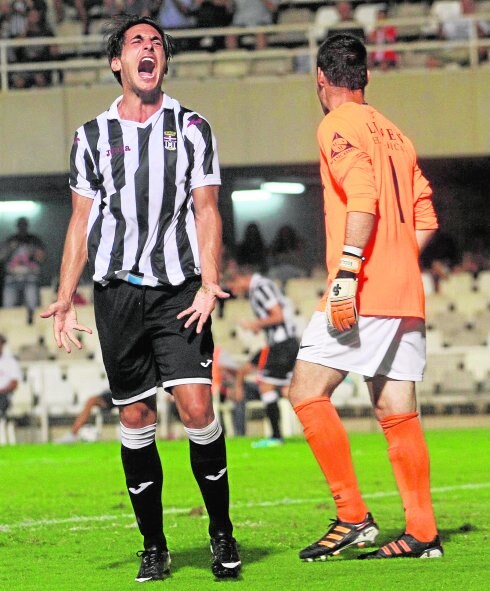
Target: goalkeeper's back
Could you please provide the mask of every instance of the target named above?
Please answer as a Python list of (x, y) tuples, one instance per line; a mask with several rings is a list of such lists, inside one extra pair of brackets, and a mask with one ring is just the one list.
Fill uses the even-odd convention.
[(424, 317), (424, 293), (419, 268), (416, 229), (437, 229), (437, 220), (431, 200), (432, 189), (419, 168), (413, 144), (392, 122), (368, 104), (347, 102), (327, 115), (320, 124), (317, 136), (319, 141), (326, 216), (327, 250), (327, 265), (330, 278), (335, 277), (345, 237), (345, 224), (347, 212), (356, 211), (371, 213), (376, 216), (376, 226), (364, 252), (365, 259), (359, 279), (359, 314), (367, 316), (407, 316)]

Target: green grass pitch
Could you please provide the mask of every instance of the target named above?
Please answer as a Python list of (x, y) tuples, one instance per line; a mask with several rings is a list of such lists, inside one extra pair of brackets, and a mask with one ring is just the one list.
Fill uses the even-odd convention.
[[(452, 590), (479, 591), (489, 588), (490, 575), (488, 558), (490, 510), (489, 432), (483, 429), (427, 431), (427, 439), (431, 454), (433, 501), (446, 554), (444, 559), (359, 562), (355, 557), (364, 550), (350, 550), (326, 562), (304, 563), (297, 558), (298, 550), (323, 535), (335, 511), (321, 473), (303, 438), (289, 439), (282, 448), (252, 449), (247, 437), (228, 440), (228, 460), (232, 499), (232, 516), (244, 566), (239, 580), (215, 581), (211, 575), (206, 515), (189, 467), (187, 441), (158, 442), (165, 472), (164, 495), (166, 533), (173, 561), (171, 578), (149, 584), (151, 589), (164, 588), (180, 591), (204, 591), (221, 588), (268, 591), (355, 590)], [(0, 448), (0, 591), (124, 591), (138, 588), (134, 580), (139, 563), (135, 553), (142, 545), (124, 485), (117, 441), (88, 444), (62, 445), (24, 445)], [(399, 534), (403, 526), (403, 513), (387, 457), (385, 440), (380, 433), (351, 434), (353, 454), (362, 490), (381, 529), (378, 542), (383, 543)]]

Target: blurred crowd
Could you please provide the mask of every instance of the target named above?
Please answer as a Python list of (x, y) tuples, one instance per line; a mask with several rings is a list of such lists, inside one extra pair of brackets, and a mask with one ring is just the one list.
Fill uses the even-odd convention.
[[(240, 35), (229, 34), (226, 29), (230, 26), (247, 28), (282, 23), (281, 14), (296, 3), (283, 3), (279, 0), (0, 0), (0, 38), (8, 39), (42, 37), (53, 37), (67, 21), (78, 23), (79, 34), (101, 33), (109, 20), (122, 13), (149, 16), (157, 20), (169, 31), (215, 28), (223, 29), (223, 35), (206, 35), (179, 39), (179, 50), (256, 49), (265, 49), (270, 41), (264, 32)], [(340, 30), (357, 35), (366, 42), (377, 45), (377, 50), (370, 53), (370, 67), (387, 70), (399, 67), (401, 62), (400, 56), (393, 48), (383, 49), (383, 45), (407, 40), (402, 30), (384, 20), (399, 17), (394, 8), (407, 2), (389, 2), (385, 4), (372, 4), (374, 11), (371, 25), (367, 26), (355, 9), (369, 7), (369, 3), (351, 2), (347, 0), (330, 1), (322, 3), (301, 4), (310, 14), (318, 42)], [(473, 24), (468, 18), (477, 13), (478, 0), (457, 0), (440, 4), (448, 12), (439, 14), (440, 24), (436, 29), (421, 29), (419, 39), (435, 39), (458, 41), (472, 38)], [(9, 58), (10, 63), (43, 62), (59, 58), (57, 45), (45, 44), (11, 48)], [(469, 51), (464, 47), (427, 52), (425, 59), (426, 67), (442, 67), (450, 63), (469, 64)], [(53, 73), (49, 71), (11, 73), (10, 84), (14, 88), (41, 87), (53, 83)], [(490, 36), (490, 24), (484, 18), (475, 20), (476, 35), (481, 38)], [(488, 60), (487, 48), (481, 48), (478, 58), (480, 62)], [(418, 2), (429, 9), (436, 2)], [(57, 75), (61, 82), (63, 77), (60, 71)]]

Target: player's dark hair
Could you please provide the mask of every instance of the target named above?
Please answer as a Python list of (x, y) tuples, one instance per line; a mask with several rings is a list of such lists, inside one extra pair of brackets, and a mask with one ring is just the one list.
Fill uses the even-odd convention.
[[(106, 52), (108, 59), (110, 65), (113, 58), (118, 58), (121, 56), (126, 32), (131, 28), (140, 24), (146, 24), (153, 27), (159, 34), (162, 39), (164, 51), (167, 61), (166, 74), (168, 69), (168, 62), (174, 54), (175, 48), (175, 43), (173, 38), (165, 32), (159, 23), (149, 17), (123, 14), (113, 18), (111, 24), (105, 33), (106, 43)], [(121, 79), (121, 73), (118, 71), (113, 73), (119, 84), (122, 84)]]
[(367, 52), (363, 43), (358, 37), (345, 33), (340, 33), (327, 38), (321, 45), (318, 50), (317, 59), (317, 67), (322, 70), (330, 84), (334, 86), (346, 88), (350, 90), (364, 90), (368, 82), (367, 69)]

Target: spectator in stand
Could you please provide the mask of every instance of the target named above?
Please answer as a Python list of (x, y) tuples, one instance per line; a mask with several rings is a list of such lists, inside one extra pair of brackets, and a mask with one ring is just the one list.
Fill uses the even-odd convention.
[(150, 16), (151, 10), (151, 0), (104, 0), (104, 13), (111, 18), (123, 14), (138, 16)]
[[(369, 43), (376, 45), (396, 43), (397, 38), (397, 28), (393, 25), (382, 24), (382, 21), (386, 19), (388, 11), (384, 8), (378, 11), (377, 16), (378, 25), (369, 33), (368, 38)], [(369, 57), (370, 67), (386, 70), (398, 67), (399, 63), (399, 55), (393, 50), (381, 50), (370, 53)]]
[[(194, 0), (191, 9), (191, 14), (196, 18), (196, 26), (199, 28), (220, 28), (229, 26), (233, 17), (234, 5), (233, 0)], [(201, 47), (213, 51), (224, 48), (225, 45), (224, 38), (207, 36), (201, 40)]]
[(28, 232), (28, 221), (24, 216), (17, 220), (17, 233), (7, 238), (0, 248), (0, 261), (5, 265), (5, 272), (3, 292), (3, 306), (7, 308), (25, 304), (28, 312), (28, 324), (32, 323), (35, 308), (39, 305), (40, 293), (40, 281), (41, 267), (46, 257), (44, 244), (40, 238)]
[(469, 242), (463, 252), (460, 263), (453, 268), (454, 272), (470, 272), (476, 277), (480, 272), (490, 270), (490, 240), (488, 234), (488, 228), (483, 225), (477, 225), (473, 230)]
[(6, 38), (14, 38), (23, 36), (25, 33), (27, 21), (27, 17), (28, 5), (26, 0), (13, 0), (5, 17), (4, 30), (4, 34)]
[(241, 265), (253, 265), (257, 267), (262, 274), (267, 270), (267, 248), (264, 241), (259, 227), (257, 223), (252, 222), (247, 225), (245, 229), (243, 241), (238, 245), (236, 255), (237, 262)]
[(59, 24), (65, 20), (65, 6), (71, 6), (75, 8), (79, 19), (81, 22), (83, 34), (87, 35), (90, 33), (91, 13), (94, 9), (98, 9), (101, 15), (104, 10), (103, 8), (105, 4), (104, 0), (53, 0), (54, 7), (56, 15), (56, 19)]
[[(477, 38), (484, 38), (490, 36), (490, 24), (482, 19), (474, 20), (470, 18), (476, 14), (476, 5), (475, 0), (460, 0), (461, 14), (455, 17), (449, 17), (440, 24), (438, 35), (441, 40), (454, 41), (470, 40), (473, 36), (473, 27), (476, 27), (475, 32)], [(431, 57), (429, 65), (434, 66), (442, 66), (446, 63), (450, 62), (457, 63), (461, 65), (468, 65), (470, 61), (470, 50), (468, 43), (468, 47), (443, 50), (436, 55)], [(479, 62), (488, 61), (488, 53), (487, 48), (479, 48)]]
[(0, 418), (4, 418), (10, 405), (12, 396), (22, 378), (20, 366), (17, 361), (12, 355), (5, 352), (4, 347), (6, 340), (5, 336), (0, 333)]
[(103, 411), (109, 411), (115, 408), (112, 398), (112, 394), (110, 390), (107, 390), (92, 396), (87, 399), (82, 410), (73, 423), (69, 431), (56, 442), (59, 443), (74, 443), (80, 439), (84, 439), (80, 432), (82, 428), (89, 421), (93, 408), (99, 408)]
[[(58, 46), (54, 45), (38, 45), (26, 46), (28, 45), (16, 48), (16, 62), (44, 62), (56, 59), (58, 52)], [(27, 13), (26, 29), (23, 37), (27, 38), (50, 37), (54, 37), (54, 33), (49, 26), (46, 19), (46, 14), (35, 8), (30, 8)], [(19, 88), (26, 88), (34, 86), (39, 87), (44, 87), (49, 86), (52, 82), (52, 70), (36, 70), (29, 72), (16, 72), (11, 75), (12, 86)]]
[[(254, 27), (262, 25), (271, 25), (274, 21), (275, 16), (278, 10), (279, 0), (234, 0), (235, 9), (233, 15), (232, 26), (241, 27)], [(255, 36), (255, 49), (265, 49), (268, 43), (266, 33), (257, 33)], [(236, 35), (229, 35), (226, 39), (226, 45), (228, 49), (237, 49), (240, 41)]]
[[(158, 20), (163, 27), (171, 32), (176, 30), (191, 29), (196, 26), (196, 19), (191, 13), (193, 5), (193, 0), (162, 0), (158, 12)], [(189, 50), (194, 48), (196, 39), (177, 38), (176, 40), (179, 50)]]
[(363, 25), (354, 19), (352, 3), (346, 0), (341, 0), (335, 5), (339, 15), (339, 22), (328, 29), (327, 34), (327, 38), (338, 33), (344, 33), (354, 35), (364, 41), (366, 36)]
[(307, 264), (304, 254), (304, 244), (297, 234), (293, 227), (289, 225), (283, 225), (278, 231), (272, 243), (270, 250), (270, 262), (269, 277), (280, 281), (284, 288), (289, 278), (295, 278), (307, 276)]
[(420, 258), (422, 269), (431, 275), (435, 293), (438, 292), (440, 280), (446, 278), (459, 263), (461, 258), (459, 249), (453, 237), (447, 233), (442, 231), (438, 231), (429, 243), (422, 253)]

